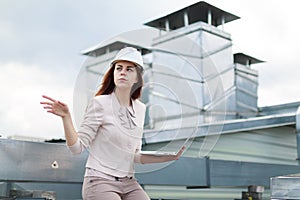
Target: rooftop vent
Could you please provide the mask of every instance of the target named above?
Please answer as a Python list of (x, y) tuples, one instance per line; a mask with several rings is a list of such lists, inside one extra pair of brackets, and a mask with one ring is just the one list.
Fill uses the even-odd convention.
[(203, 1), (199, 2), (179, 10), (167, 15), (154, 20), (144, 24), (155, 28), (166, 31), (175, 30), (177, 29), (199, 21), (207, 23), (214, 26), (224, 25), (224, 24), (235, 20), (241, 18), (228, 12), (222, 10)]

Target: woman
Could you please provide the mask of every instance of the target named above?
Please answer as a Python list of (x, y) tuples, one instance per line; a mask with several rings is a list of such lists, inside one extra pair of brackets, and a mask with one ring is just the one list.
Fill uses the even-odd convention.
[(178, 160), (184, 150), (184, 146), (176, 156), (157, 156), (140, 154), (145, 113), (146, 108), (144, 104), (137, 99), (141, 96), (143, 81), (142, 77), (143, 67), (143, 62), (142, 55), (135, 48), (129, 47), (120, 50), (116, 56), (112, 61), (109, 69), (104, 76), (101, 87), (89, 104), (86, 111), (82, 124), (77, 132), (72, 123), (72, 119), (67, 105), (59, 101), (47, 96), (42, 96), (48, 101), (41, 102), (46, 110), (62, 118), (67, 145), (72, 153), (77, 154), (82, 152), (85, 148), (89, 147), (89, 152), (83, 185), (82, 194), (84, 200), (148, 200), (149, 198), (146, 193), (137, 182), (134, 176), (134, 163), (154, 163)]

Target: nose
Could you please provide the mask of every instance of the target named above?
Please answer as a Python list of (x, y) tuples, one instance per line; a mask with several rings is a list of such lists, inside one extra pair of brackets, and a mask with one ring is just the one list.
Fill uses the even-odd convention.
[(126, 75), (126, 69), (122, 69), (120, 74), (122, 75)]

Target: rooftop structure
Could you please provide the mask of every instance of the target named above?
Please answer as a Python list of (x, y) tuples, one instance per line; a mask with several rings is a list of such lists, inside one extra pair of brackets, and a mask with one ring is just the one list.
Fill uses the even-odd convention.
[[(88, 52), (92, 54), (104, 48), (112, 47), (121, 42), (123, 46), (133, 46), (142, 50), (144, 57), (146, 72), (144, 76), (145, 86), (142, 100), (147, 104), (147, 114), (144, 137), (144, 149), (149, 150), (160, 149), (175, 150), (192, 133), (195, 137), (185, 155), (193, 160), (186, 161), (188, 166), (197, 166), (193, 173), (201, 173), (200, 177), (187, 174), (188, 179), (182, 177), (175, 181), (167, 170), (159, 170), (152, 173), (136, 175), (144, 183), (147, 191), (155, 197), (162, 198), (162, 192), (165, 198), (179, 198), (171, 194), (173, 189), (165, 185), (179, 185), (188, 187), (211, 188), (206, 190), (200, 189), (191, 191), (184, 188), (178, 189), (187, 200), (189, 196), (206, 199), (210, 197), (216, 199), (223, 192), (232, 194), (251, 184), (265, 186), (267, 195), (271, 176), (291, 173), (298, 170), (299, 145), (296, 141), (295, 128), (296, 124), (295, 115), (299, 102), (287, 104), (260, 108), (257, 104), (257, 95), (259, 75), (251, 66), (265, 62), (242, 52), (233, 54), (232, 47), (231, 35), (225, 31), (224, 24), (240, 18), (205, 2), (201, 1), (148, 22), (144, 24), (159, 31), (157, 35), (153, 34), (151, 42), (145, 45), (132, 40), (125, 39), (111, 40), (108, 44), (98, 45)], [(101, 72), (108, 66), (106, 62), (95, 64), (96, 71)], [(187, 170), (183, 168), (177, 168), (175, 163), (172, 173), (176, 173), (180, 178), (180, 173)], [(205, 171), (206, 160), (198, 161), (207, 156), (210, 168)], [(94, 61), (107, 55), (98, 56)], [(236, 177), (227, 179), (223, 177)], [(199, 172), (200, 167), (204, 171)]]
[(240, 18), (228, 12), (222, 10), (203, 1), (199, 2), (169, 14), (146, 23), (144, 24), (161, 30), (167, 31), (175, 30), (182, 27), (186, 27), (192, 24), (200, 21), (215, 26), (223, 25), (227, 23)]
[[(146, 42), (137, 41), (135, 37), (119, 36), (82, 52), (88, 58), (76, 82), (75, 99), (74, 103), (77, 122), (81, 121), (87, 101), (93, 96), (110, 61), (122, 47), (131, 46), (138, 48), (142, 53), (145, 65), (144, 79), (145, 83), (141, 100), (147, 105), (143, 146), (144, 150), (176, 150), (188, 137), (193, 136), (183, 157), (176, 162), (162, 165), (137, 166), (137, 177), (152, 199), (219, 199), (226, 200), (239, 199), (243, 191), (250, 185), (257, 185), (265, 187), (264, 198), (270, 197), (270, 177), (299, 172), (300, 142), (300, 102), (264, 107), (257, 107), (257, 94), (259, 73), (251, 67), (264, 61), (242, 53), (233, 54), (231, 36), (222, 25), (240, 18), (230, 13), (222, 10), (205, 2), (201, 1), (153, 20), (144, 24), (154, 29), (156, 34), (147, 34)], [(0, 190), (5, 191), (17, 185), (25, 190), (40, 189), (57, 191), (57, 195), (64, 199), (76, 199), (81, 194), (69, 192), (79, 188), (82, 181), (83, 167), (86, 158), (85, 154), (75, 158), (61, 152), (67, 151), (63, 144), (49, 144), (4, 140), (0, 140), (0, 155), (3, 161), (11, 166), (1, 164), (0, 176), (4, 183)], [(66, 186), (62, 189), (57, 188), (57, 184)], [(37, 181), (43, 183), (36, 186)], [(18, 149), (23, 155), (17, 154)]]

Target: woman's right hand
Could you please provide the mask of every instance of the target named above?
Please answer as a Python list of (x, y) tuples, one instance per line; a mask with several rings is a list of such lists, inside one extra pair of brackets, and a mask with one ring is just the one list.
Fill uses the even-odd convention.
[(63, 118), (69, 115), (70, 115), (70, 113), (67, 105), (66, 104), (52, 98), (45, 95), (42, 95), (42, 97), (49, 101), (44, 101), (39, 103), (43, 105), (44, 105), (44, 109), (48, 111), (47, 112), (54, 114)]

